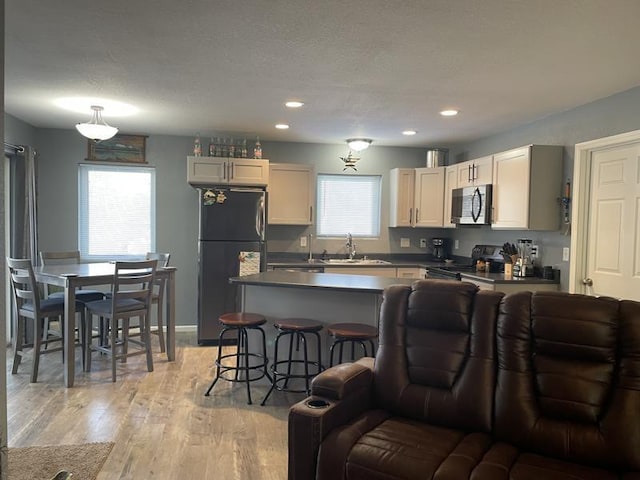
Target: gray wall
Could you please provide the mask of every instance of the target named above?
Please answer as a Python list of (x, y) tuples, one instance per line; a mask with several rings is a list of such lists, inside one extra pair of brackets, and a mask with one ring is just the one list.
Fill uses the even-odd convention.
[[(449, 163), (455, 163), (499, 152), (529, 144), (564, 145), (563, 179), (558, 179), (558, 196), (562, 186), (569, 179), (573, 185), (573, 158), (575, 144), (586, 141), (640, 129), (640, 86), (636, 88), (545, 118), (530, 124), (467, 144), (452, 146), (450, 150)], [(561, 270), (562, 290), (568, 290), (569, 270), (569, 262), (562, 262), (562, 248), (570, 246), (570, 234), (565, 236), (565, 229), (553, 232), (511, 231), (493, 231), (488, 227), (472, 227), (450, 231), (450, 238), (459, 240), (460, 252), (469, 252), (473, 245), (480, 243), (501, 244), (507, 241), (513, 242), (519, 238), (530, 238), (538, 242), (541, 247), (542, 261), (543, 265), (552, 265)]]

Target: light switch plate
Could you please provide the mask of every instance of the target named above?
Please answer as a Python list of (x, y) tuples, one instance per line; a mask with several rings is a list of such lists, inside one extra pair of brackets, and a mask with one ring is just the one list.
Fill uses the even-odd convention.
[(306, 247), (307, 245), (307, 237), (305, 236), (301, 236), (300, 239), (300, 247)]
[(419, 242), (420, 248), (426, 248), (427, 246), (427, 240), (423, 238), (421, 238)]
[(454, 248), (455, 250), (459, 249), (459, 240), (457, 239), (455, 240), (454, 241)]
[(564, 247), (562, 251), (562, 260), (565, 261), (569, 261), (570, 259), (570, 248), (568, 247)]
[(400, 247), (402, 248), (406, 248), (410, 247), (410, 240), (411, 239), (402, 237), (400, 241)]

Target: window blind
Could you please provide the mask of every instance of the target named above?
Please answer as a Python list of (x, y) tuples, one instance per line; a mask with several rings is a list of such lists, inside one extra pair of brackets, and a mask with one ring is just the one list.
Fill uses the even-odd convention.
[(83, 258), (96, 260), (138, 257), (155, 250), (155, 169), (148, 167), (80, 164), (79, 169), (79, 223), (79, 249)]
[(318, 174), (317, 179), (317, 236), (343, 236), (350, 232), (355, 237), (378, 237), (380, 233), (381, 176), (352, 175)]

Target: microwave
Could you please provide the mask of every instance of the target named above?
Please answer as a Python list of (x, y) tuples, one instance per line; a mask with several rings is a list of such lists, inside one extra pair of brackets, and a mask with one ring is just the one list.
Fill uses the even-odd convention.
[(491, 221), (492, 185), (488, 184), (454, 189), (452, 192), (451, 213), (451, 222), (458, 225), (489, 225)]

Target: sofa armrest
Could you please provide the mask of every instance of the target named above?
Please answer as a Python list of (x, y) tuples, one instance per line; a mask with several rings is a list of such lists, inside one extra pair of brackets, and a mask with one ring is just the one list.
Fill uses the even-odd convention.
[(317, 457), (320, 444), (330, 431), (353, 420), (371, 407), (372, 401), (371, 397), (373, 378), (372, 363), (365, 361), (343, 364), (325, 370), (312, 381), (312, 396), (292, 406), (289, 412), (288, 427), (288, 480), (311, 480), (315, 478)]

